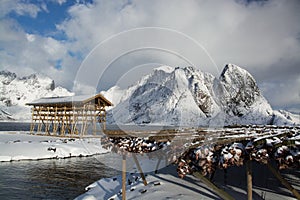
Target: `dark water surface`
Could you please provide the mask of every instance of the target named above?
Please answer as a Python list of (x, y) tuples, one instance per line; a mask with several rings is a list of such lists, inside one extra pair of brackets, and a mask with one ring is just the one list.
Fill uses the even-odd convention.
[(101, 164), (106, 162), (105, 157), (110, 154), (104, 154), (91, 157), (78, 158), (74, 158), (55, 160), (24, 161), (14, 162), (4, 162), (0, 163), (0, 200), (11, 199), (72, 199), (85, 192), (85, 187), (99, 179), (106, 177), (111, 177), (120, 173), (119, 172), (106, 166), (107, 165)]
[[(4, 162), (0, 162), (0, 200), (23, 199), (72, 199), (85, 192), (85, 187), (94, 182), (102, 178), (115, 176), (120, 173), (118, 171), (110, 168), (107, 166), (114, 166), (112, 159), (106, 159), (111, 155), (107, 154), (103, 154), (90, 157), (59, 159), (60, 160), (53, 159), (34, 161), (24, 161)], [(2, 122), (0, 124), (0, 131), (30, 131), (30, 123)]]
[(16, 122), (0, 122), (0, 131), (29, 131), (30, 129), (30, 123)]

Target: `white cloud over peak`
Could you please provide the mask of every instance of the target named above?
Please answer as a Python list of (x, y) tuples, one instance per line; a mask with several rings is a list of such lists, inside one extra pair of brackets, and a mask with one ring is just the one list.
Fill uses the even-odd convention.
[[(30, 68), (38, 71), (42, 71), (56, 79), (59, 83), (71, 88), (77, 71), (80, 67), (80, 57), (89, 55), (90, 51), (102, 42), (106, 42), (105, 52), (98, 52), (94, 58), (89, 63), (107, 71), (104, 88), (110, 86), (113, 82), (117, 82), (116, 77), (120, 77), (128, 71), (138, 66), (149, 63), (158, 63), (175, 66), (184, 64), (183, 59), (178, 57), (176, 53), (185, 56), (201, 69), (219, 75), (203, 50), (198, 45), (192, 45), (188, 37), (193, 39), (207, 51), (221, 71), (225, 63), (234, 63), (246, 68), (256, 78), (269, 101), (276, 106), (283, 106), (296, 103), (299, 99), (300, 86), (299, 82), (300, 48), (300, 3), (296, 0), (272, 0), (261, 2), (253, 1), (249, 3), (242, 1), (201, 1), (191, 0), (159, 1), (136, 0), (126, 1), (94, 0), (93, 3), (77, 3), (70, 7), (68, 11), (69, 17), (63, 22), (57, 25), (57, 29), (65, 33), (67, 40), (63, 41), (52, 38), (35, 35), (32, 42), (13, 20), (1, 20), (0, 33), (1, 46), (6, 50), (0, 52), (1, 65), (17, 68)], [(178, 38), (163, 34), (134, 34), (125, 41), (110, 40), (115, 42), (110, 47), (107, 38), (124, 31), (142, 27), (160, 27), (180, 32)], [(101, 65), (107, 57), (117, 57), (113, 54), (123, 49), (128, 50), (132, 46), (146, 44), (150, 46), (149, 38), (153, 40), (153, 46), (169, 47), (168, 51), (153, 49), (134, 51), (116, 58), (109, 67)], [(25, 6), (16, 11), (34, 17), (40, 8)], [(8, 7), (9, 1), (5, 1), (5, 5), (0, 7), (6, 13), (11, 12)], [(54, 67), (57, 60), (61, 60), (62, 69), (58, 69)], [(60, 5), (64, 4), (66, 0), (54, 0)], [(272, 92), (275, 87), (278, 93)], [(284, 92), (285, 98), (279, 95)], [(14, 0), (15, 4), (22, 2)], [(181, 33), (186, 35), (185, 40)]]

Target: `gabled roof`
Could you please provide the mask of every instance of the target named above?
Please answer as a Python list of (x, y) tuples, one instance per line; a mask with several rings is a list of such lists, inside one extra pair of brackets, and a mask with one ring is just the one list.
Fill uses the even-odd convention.
[(93, 96), (89, 95), (72, 96), (58, 97), (49, 97), (38, 99), (30, 103), (26, 103), (26, 105), (33, 106), (64, 106), (83, 105), (93, 101), (99, 100), (106, 106), (113, 106), (113, 104), (102, 95), (100, 93)]

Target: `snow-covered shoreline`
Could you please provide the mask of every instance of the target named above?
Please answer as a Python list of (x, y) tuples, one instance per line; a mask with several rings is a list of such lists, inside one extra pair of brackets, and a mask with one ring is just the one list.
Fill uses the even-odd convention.
[[(144, 185), (142, 180), (136, 169), (132, 172), (127, 172), (126, 176), (127, 180), (126, 189), (126, 199), (142, 199), (146, 200), (161, 199), (185, 199), (189, 200), (208, 199), (222, 199), (210, 188), (197, 178), (191, 175), (189, 175), (183, 179), (179, 178), (176, 171), (176, 166), (170, 165), (159, 170), (156, 175), (154, 172), (146, 173), (147, 186)], [(287, 189), (274, 179), (273, 175), (268, 171), (266, 166), (253, 163), (254, 186), (253, 187), (253, 199), (269, 199), (276, 200), (287, 199), (292, 200), (296, 199)], [(229, 169), (226, 176), (223, 170), (216, 171), (213, 182), (229, 194), (235, 199), (247, 199), (246, 176), (245, 167), (236, 167)], [(91, 184), (84, 189), (88, 190), (83, 194), (74, 199), (78, 200), (94, 200), (98, 199), (117, 200), (122, 199), (122, 177), (120, 175), (114, 177), (101, 179)], [(293, 180), (293, 186), (298, 190), (300, 189), (296, 171), (296, 173), (287, 173), (285, 176), (289, 177), (290, 181)]]
[[(156, 169), (157, 160), (160, 156), (151, 156), (146, 153), (139, 155), (134, 145), (138, 145), (133, 138), (131, 145), (128, 140), (124, 139), (126, 141), (120, 140), (117, 144), (120, 149), (129, 151), (126, 147), (130, 146), (130, 149), (138, 155), (140, 164), (143, 168), (143, 172), (147, 174), (147, 178), (148, 185), (144, 186), (143, 182), (140, 176), (137, 172), (136, 168), (128, 169), (126, 177), (126, 198), (131, 199), (221, 199), (213, 191), (210, 187), (206, 185), (198, 179), (191, 175), (187, 175), (184, 179), (179, 179), (175, 165), (167, 165), (172, 162), (166, 161), (173, 156), (166, 154), (166, 160), (162, 159), (163, 165), (158, 174), (153, 173)], [(287, 134), (289, 135), (288, 141), (294, 141), (298, 146), (298, 141), (299, 127), (253, 126), (246, 126), (248, 127), (229, 128), (222, 130), (211, 130), (212, 134), (220, 138), (227, 139), (249, 137), (253, 137), (253, 142), (262, 141), (266, 140), (266, 145), (270, 148), (276, 138), (276, 143), (278, 146), (281, 137), (282, 142), (285, 138), (284, 135)], [(253, 171), (253, 199), (295, 199), (289, 190), (283, 187), (270, 171), (265, 164), (257, 162), (257, 158), (251, 161), (254, 166)], [(227, 169), (223, 168), (217, 169), (213, 181), (218, 187), (223, 189), (235, 199), (247, 199), (246, 172), (245, 166), (237, 165)], [(87, 192), (77, 197), (78, 200), (97, 199), (107, 199), (111, 200), (122, 199), (121, 187), (122, 183), (122, 177), (120, 176), (102, 179), (86, 187)], [(300, 185), (298, 181), (299, 168), (292, 170), (280, 170), (281, 173), (288, 178), (290, 183), (299, 191)], [(131, 154), (127, 155), (127, 163), (134, 163), (130, 158)], [(298, 155), (299, 150), (293, 149), (293, 152)], [(199, 162), (194, 168), (200, 167)], [(273, 165), (275, 160), (269, 162)], [(111, 138), (110, 142), (115, 143)], [(210, 152), (204, 149), (204, 152)], [(191, 157), (194, 155), (188, 153)], [(104, 147), (106, 143), (102, 143)], [(183, 158), (179, 158), (181, 161)], [(213, 134), (214, 132), (218, 135)]]
[(99, 138), (75, 138), (77, 139), (60, 137), (48, 136), (32, 135), (28, 134), (28, 131), (0, 131), (0, 162), (16, 161), (25, 160), (33, 160), (61, 158), (66, 158), (80, 156), (89, 156), (99, 154), (106, 153), (109, 151), (102, 148), (101, 143)]

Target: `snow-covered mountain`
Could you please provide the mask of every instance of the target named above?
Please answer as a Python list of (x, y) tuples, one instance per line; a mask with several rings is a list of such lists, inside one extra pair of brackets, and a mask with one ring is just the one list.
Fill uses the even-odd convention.
[(74, 95), (66, 89), (61, 87), (55, 87), (55, 82), (50, 78), (40, 74), (34, 74), (27, 76), (23, 77), (19, 77), (14, 73), (7, 71), (0, 71), (0, 120), (12, 120), (12, 119), (24, 121), (25, 120), (29, 120), (31, 117), (30, 111), (30, 107), (24, 105), (27, 103), (42, 97), (67, 96)]
[(284, 113), (277, 111), (273, 111), (269, 103), (263, 96), (257, 85), (255, 80), (249, 72), (233, 64), (229, 64), (224, 67), (219, 79), (210, 74), (201, 71), (193, 67), (175, 68), (164, 66), (157, 68), (150, 74), (141, 78), (138, 83), (124, 90), (120, 89), (117, 85), (102, 93), (116, 105), (108, 112), (108, 123), (127, 124), (154, 124), (184, 126), (218, 126), (236, 124), (287, 124), (291, 125), (295, 124), (299, 124), (299, 120), (286, 117), (289, 112)]

